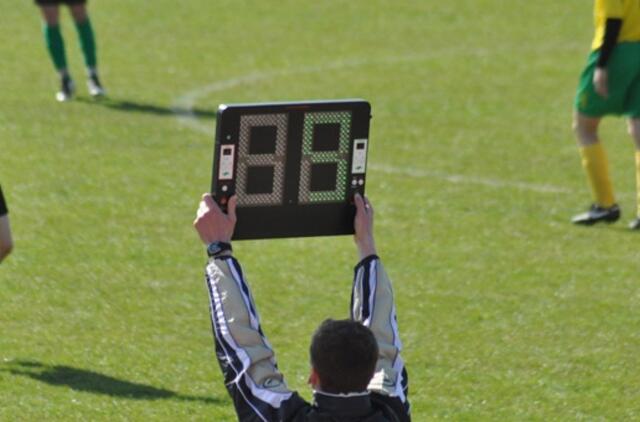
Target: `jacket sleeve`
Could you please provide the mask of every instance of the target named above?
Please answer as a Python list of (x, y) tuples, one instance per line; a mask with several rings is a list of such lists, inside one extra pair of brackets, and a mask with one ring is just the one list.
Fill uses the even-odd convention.
[(597, 62), (597, 66), (602, 68), (606, 67), (616, 45), (622, 26), (623, 21), (621, 19), (607, 18), (605, 26), (605, 31)]
[(368, 387), (369, 391), (377, 396), (402, 416), (402, 420), (409, 420), (410, 408), (408, 397), (408, 375), (400, 354), (402, 346), (399, 336), (392, 286), (379, 257), (372, 255), (364, 259), (356, 266), (351, 301), (351, 318), (360, 322), (371, 329), (377, 340), (379, 348), (379, 357), (375, 373)]
[(273, 350), (262, 330), (259, 317), (250, 289), (244, 278), (238, 261), (232, 257), (228, 256), (210, 260), (206, 268), (206, 281), (210, 302), (210, 311), (217, 358), (224, 377), (226, 387), (233, 401), (239, 421), (286, 421), (295, 419), (294, 415), (302, 413), (310, 406), (296, 393), (289, 390), (282, 375), (278, 370)]

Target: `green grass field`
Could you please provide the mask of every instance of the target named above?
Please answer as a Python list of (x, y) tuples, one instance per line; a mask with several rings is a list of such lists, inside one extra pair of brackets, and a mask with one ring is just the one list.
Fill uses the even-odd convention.
[[(66, 12), (63, 22), (70, 65), (79, 87), (77, 100), (63, 105), (53, 101), (57, 82), (44, 47), (37, 10), (28, 0), (3, 7), (0, 38), (0, 178), (11, 212), (15, 251), (0, 268), (0, 420), (236, 420), (214, 357), (203, 274), (204, 252), (191, 226), (200, 194), (209, 188), (216, 109), (220, 103), (362, 97), (373, 104), (367, 191), (376, 206), (379, 251), (395, 284), (399, 321), (410, 378), (414, 420), (640, 420), (640, 235), (626, 231), (625, 222), (635, 214), (633, 150), (621, 119), (606, 120), (603, 130), (624, 222), (586, 229), (569, 225), (570, 217), (591, 202), (570, 128), (573, 93), (591, 41), (591, 2), (460, 0), (454, 2), (357, 0), (297, 1), (91, 1), (103, 78), (110, 99), (94, 103), (84, 89), (82, 63), (74, 31)], [(266, 330), (289, 384), (308, 398), (308, 338), (323, 317), (346, 317), (355, 252), (349, 237), (240, 242), (234, 246), (254, 291)]]

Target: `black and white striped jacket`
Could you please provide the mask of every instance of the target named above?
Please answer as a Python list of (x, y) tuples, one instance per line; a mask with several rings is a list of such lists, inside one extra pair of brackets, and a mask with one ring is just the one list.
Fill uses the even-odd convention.
[(304, 421), (355, 421), (379, 422), (386, 421), (410, 422), (407, 373), (400, 355), (401, 347), (391, 284), (379, 258), (373, 255), (362, 260), (356, 267), (351, 299), (351, 318), (361, 322), (372, 330), (378, 342), (380, 353), (375, 374), (365, 392), (346, 395), (335, 395), (315, 391), (313, 403), (308, 403), (295, 392), (288, 389), (282, 374), (278, 370), (273, 350), (262, 330), (259, 316), (250, 290), (238, 261), (230, 256), (211, 259), (206, 268), (206, 282), (209, 294), (212, 325), (217, 358), (223, 374), (226, 385), (235, 407), (239, 421), (295, 422)]

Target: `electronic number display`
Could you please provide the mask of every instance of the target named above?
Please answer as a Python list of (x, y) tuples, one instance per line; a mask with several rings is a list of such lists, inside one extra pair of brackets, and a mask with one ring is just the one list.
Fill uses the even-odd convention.
[(251, 239), (352, 234), (355, 211), (353, 196), (357, 191), (364, 196), (371, 107), (367, 101), (354, 100), (222, 105), (218, 109), (212, 181), (212, 194), (219, 205), (225, 209), (229, 197), (237, 193), (237, 223), (233, 239)]

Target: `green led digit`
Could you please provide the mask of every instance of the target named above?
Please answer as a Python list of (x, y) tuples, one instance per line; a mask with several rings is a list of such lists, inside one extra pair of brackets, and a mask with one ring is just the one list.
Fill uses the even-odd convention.
[[(281, 205), (284, 200), (285, 170), (287, 139), (287, 116), (283, 114), (265, 114), (263, 115), (245, 115), (240, 118), (239, 139), (239, 153), (238, 157), (236, 191), (238, 195), (238, 205), (243, 206), (266, 206)], [(253, 143), (255, 150), (251, 151)]]
[(319, 112), (305, 114), (303, 130), (301, 166), (299, 192), (298, 199), (301, 204), (340, 202), (345, 200), (347, 188), (348, 164), (350, 141), (351, 112)]

